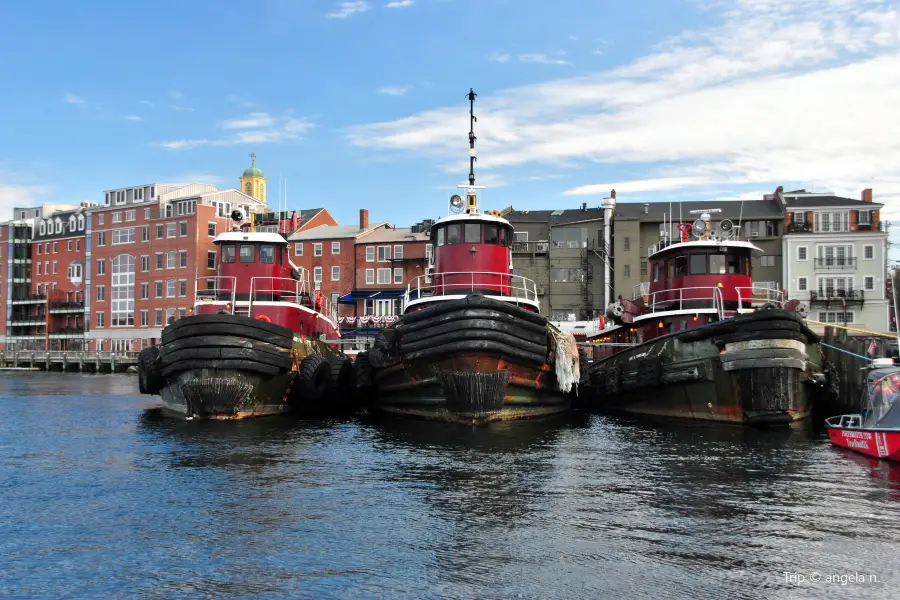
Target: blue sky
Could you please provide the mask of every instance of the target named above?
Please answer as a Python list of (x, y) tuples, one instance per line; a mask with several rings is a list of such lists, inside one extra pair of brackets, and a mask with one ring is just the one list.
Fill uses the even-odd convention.
[(102, 199), (102, 190), (141, 183), (198, 180), (232, 188), (254, 151), (275, 195), (280, 174), (287, 178), (290, 208), (327, 206), (340, 221), (353, 222), (360, 208), (369, 208), (373, 217), (404, 225), (445, 213), (448, 194), (467, 177), (467, 88), (478, 91), (479, 181), (491, 187), (483, 196), (485, 207), (546, 208), (596, 204), (615, 186), (621, 201), (758, 197), (778, 186), (834, 191), (854, 197), (869, 186), (892, 213), (900, 195), (900, 10), (888, 0), (685, 0), (627, 3), (602, 0), (375, 0), (346, 2), (273, 0), (196, 2), (39, 2), (7, 4), (0, 27), (5, 93), (0, 94), (0, 219), (8, 216), (11, 205)]

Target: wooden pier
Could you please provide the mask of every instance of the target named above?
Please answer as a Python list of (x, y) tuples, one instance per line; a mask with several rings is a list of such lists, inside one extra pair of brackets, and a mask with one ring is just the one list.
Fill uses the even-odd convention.
[(0, 369), (9, 370), (32, 370), (66, 372), (107, 373), (124, 373), (131, 367), (137, 365), (137, 352), (69, 351), (19, 350), (21, 351), (0, 351)]

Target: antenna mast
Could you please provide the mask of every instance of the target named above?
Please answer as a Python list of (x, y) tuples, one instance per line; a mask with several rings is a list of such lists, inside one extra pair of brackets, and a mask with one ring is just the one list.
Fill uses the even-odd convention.
[(469, 156), (470, 160), (469, 183), (470, 187), (475, 185), (474, 163), (477, 159), (477, 153), (475, 149), (475, 145), (476, 137), (474, 133), (474, 123), (478, 121), (474, 114), (474, 102), (477, 95), (471, 87), (470, 92), (466, 95), (470, 103), (470, 124), (469, 141), (470, 145)]

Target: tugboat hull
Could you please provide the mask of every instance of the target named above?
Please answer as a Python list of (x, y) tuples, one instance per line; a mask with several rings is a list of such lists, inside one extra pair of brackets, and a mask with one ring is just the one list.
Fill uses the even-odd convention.
[(812, 398), (818, 379), (818, 351), (814, 344), (819, 340), (793, 312), (775, 309), (759, 311), (661, 337), (618, 353), (593, 365), (582, 382), (581, 404), (588, 408), (646, 416), (726, 422), (747, 425), (770, 425), (785, 424), (808, 417), (812, 409)]
[(139, 358), (139, 373), (143, 393), (160, 394), (166, 414), (182, 418), (220, 420), (233, 420), (281, 414), (290, 411), (318, 411), (353, 398), (352, 370), (346, 358), (335, 353), (323, 342), (307, 339), (282, 326), (237, 315), (214, 314), (186, 317), (167, 327), (163, 332), (160, 346), (142, 351), (143, 358)]
[(578, 379), (578, 357), (573, 338), (565, 345), (566, 334), (551, 329), (542, 316), (508, 303), (474, 294), (462, 299), (445, 301), (402, 318), (399, 324), (386, 330), (365, 360), (372, 363), (375, 394), (374, 408), (390, 413), (464, 424), (479, 424), (493, 421), (532, 418), (566, 411), (570, 405), (568, 394), (562, 390), (557, 377), (556, 360), (574, 362), (574, 381)]

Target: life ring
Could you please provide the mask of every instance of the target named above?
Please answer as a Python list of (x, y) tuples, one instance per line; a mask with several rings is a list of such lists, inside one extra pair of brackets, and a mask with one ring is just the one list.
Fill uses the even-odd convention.
[(267, 316), (265, 315), (261, 315), (257, 317), (256, 316), (256, 320), (260, 320), (269, 323), (271, 323), (271, 319)]

